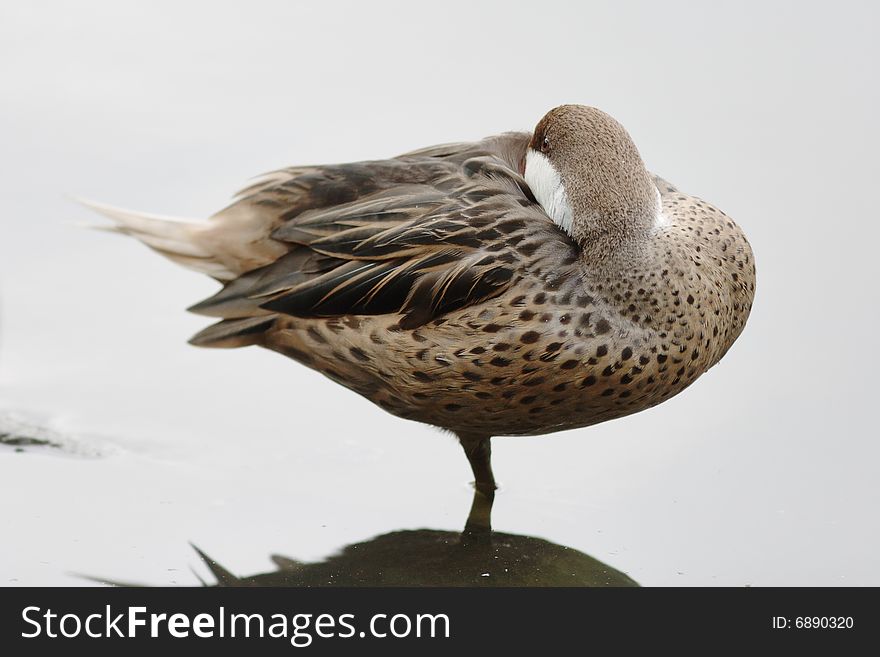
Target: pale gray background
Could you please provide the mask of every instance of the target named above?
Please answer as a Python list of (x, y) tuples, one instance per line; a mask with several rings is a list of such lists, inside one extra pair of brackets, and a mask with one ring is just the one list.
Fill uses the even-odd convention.
[(173, 266), (132, 241), (74, 227), (94, 218), (65, 195), (81, 195), (133, 208), (192, 217), (209, 216), (250, 176), (285, 165), (382, 157), (438, 142), (471, 139), (510, 129), (529, 129), (552, 106), (571, 101), (599, 106), (626, 124), (651, 169), (729, 212), (744, 228), (756, 252), (759, 292), (745, 333), (723, 362), (682, 395), (650, 411), (604, 425), (550, 437), (497, 440), (494, 459), (503, 488), (496, 503), (495, 528), (543, 538), (587, 552), (647, 585), (880, 584), (878, 564), (877, 309), (878, 56), (876, 3), (627, 3), (528, 3), (48, 2), (3, 1), (0, 19), (0, 430), (20, 420), (53, 428), (68, 448), (64, 453), (0, 451), (0, 584), (71, 584), (74, 571), (152, 583), (195, 583), (190, 539), (238, 574), (269, 570), (269, 552), (319, 559), (348, 543), (399, 528), (460, 528), (469, 503), (468, 468), (454, 441), (431, 428), (393, 418), (319, 375), (269, 352), (197, 350), (184, 341), (205, 323), (182, 309), (216, 289), (212, 281)]

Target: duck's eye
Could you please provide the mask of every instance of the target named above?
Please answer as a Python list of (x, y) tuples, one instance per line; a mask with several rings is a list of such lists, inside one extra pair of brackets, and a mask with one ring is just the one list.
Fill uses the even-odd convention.
[(542, 141), (541, 146), (541, 151), (545, 153), (549, 151), (550, 149), (550, 143), (548, 137), (545, 136)]

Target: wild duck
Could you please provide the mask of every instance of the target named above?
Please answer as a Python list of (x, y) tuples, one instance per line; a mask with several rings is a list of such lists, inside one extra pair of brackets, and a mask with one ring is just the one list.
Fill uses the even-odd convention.
[(473, 142), (430, 147), (385, 160), (288, 168), (262, 176), (208, 221), (181, 221), (91, 204), (114, 222), (111, 230), (134, 237), (179, 264), (218, 279), (223, 289), (189, 310), (221, 320), (190, 339), (195, 346), (230, 348), (256, 345), (279, 352), (353, 390), (395, 415), (455, 432), (473, 469), (476, 493), (469, 526), (487, 527), (495, 486), (489, 455), (492, 436), (541, 434), (590, 425), (644, 410), (678, 394), (721, 359), (744, 328), (752, 304), (756, 278), (752, 251), (740, 228), (719, 209), (678, 189), (648, 171), (624, 126), (596, 108), (567, 104), (546, 113), (532, 133), (511, 132)]

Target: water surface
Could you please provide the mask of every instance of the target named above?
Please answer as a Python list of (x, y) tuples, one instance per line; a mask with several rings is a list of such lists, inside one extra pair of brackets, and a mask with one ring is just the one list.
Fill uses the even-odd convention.
[[(383, 572), (418, 581), (405, 564), (416, 553), (452, 555), (470, 503), (469, 468), (453, 439), (429, 427), (396, 419), (319, 375), (268, 351), (200, 351), (184, 342), (206, 323), (182, 309), (217, 290), (213, 281), (175, 267), (134, 242), (75, 226), (98, 219), (69, 200), (68, 193), (153, 212), (201, 218), (220, 208), (247, 177), (288, 164), (379, 158), (430, 144), (531, 127), (552, 106), (568, 101), (598, 105), (626, 124), (650, 169), (735, 216), (754, 246), (758, 270), (757, 302), (745, 332), (721, 363), (681, 395), (647, 412), (590, 428), (547, 437), (496, 439), (492, 454), (499, 483), (493, 525), (513, 547), (503, 555), (511, 574), (481, 565), (490, 552), (469, 552), (449, 581), (470, 582), (478, 570), (526, 584), (550, 557), (594, 583), (625, 576), (642, 585), (880, 584), (876, 418), (877, 379), (873, 364), (879, 310), (876, 300), (878, 93), (873, 66), (879, 60), (875, 5), (742, 4), (543, 4), (543, 15), (567, 17), (536, 29), (533, 11), (486, 3), (445, 3), (443, 14), (422, 15), (415, 5), (265, 3), (123, 3), (4, 3), (0, 17), (0, 403), (0, 585), (83, 584), (82, 574), (119, 582), (190, 585), (218, 581), (190, 543), (247, 582), (278, 576), (271, 553), (308, 565), (298, 576), (339, 580)], [(377, 567), (373, 547), (390, 556)]]

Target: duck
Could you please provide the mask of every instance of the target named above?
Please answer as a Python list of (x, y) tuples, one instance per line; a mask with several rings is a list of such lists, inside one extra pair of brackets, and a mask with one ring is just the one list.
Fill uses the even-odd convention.
[(474, 498), (466, 530), (488, 532), (496, 484), (490, 461), (493, 436), (536, 436), (593, 425), (642, 411), (676, 396), (721, 360), (744, 329), (755, 295), (754, 255), (742, 230), (726, 213), (649, 172), (627, 130), (606, 112), (584, 105), (562, 105), (549, 111), (531, 132), (505, 132), (477, 141), (431, 146), (391, 158), (330, 165), (292, 166), (260, 176), (207, 221), (176, 219), (88, 203), (112, 222), (108, 230), (135, 238), (179, 265), (215, 278), (223, 287), (188, 310), (217, 320), (189, 340), (195, 346), (217, 348), (262, 347), (284, 355), (367, 398), (386, 412), (455, 434), (474, 475)]

